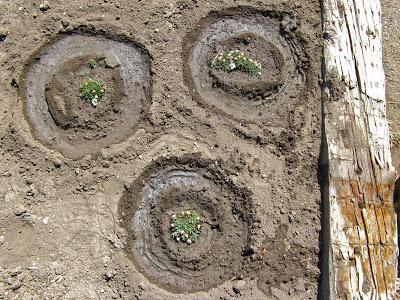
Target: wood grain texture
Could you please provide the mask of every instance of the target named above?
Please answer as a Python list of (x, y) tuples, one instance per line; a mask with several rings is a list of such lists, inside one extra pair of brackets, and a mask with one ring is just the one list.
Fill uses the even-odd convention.
[(323, 0), (324, 60), (324, 122), (328, 164), (327, 199), (325, 199), (329, 214), (328, 240), (329, 258), (328, 270), (329, 274), (329, 290), (323, 291), (323, 299), (394, 299), (397, 270), (397, 223), (393, 200), (395, 172), (391, 159), (388, 124), (386, 118), (385, 83), (382, 59), (381, 24), (381, 15), (380, 0)]

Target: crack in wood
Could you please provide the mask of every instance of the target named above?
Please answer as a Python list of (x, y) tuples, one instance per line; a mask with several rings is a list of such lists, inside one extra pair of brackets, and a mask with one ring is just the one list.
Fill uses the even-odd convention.
[[(397, 268), (397, 220), (393, 200), (395, 172), (391, 159), (388, 126), (386, 118), (385, 86), (382, 61), (380, 1), (368, 0), (326, 0), (321, 2), (323, 7), (324, 57), (324, 83), (323, 87), (324, 123), (327, 145), (329, 186), (327, 199), (329, 210), (329, 238), (329, 251), (327, 269), (322, 272), (328, 272), (329, 292), (325, 292), (329, 299), (394, 299)], [(338, 93), (339, 81), (345, 84)]]

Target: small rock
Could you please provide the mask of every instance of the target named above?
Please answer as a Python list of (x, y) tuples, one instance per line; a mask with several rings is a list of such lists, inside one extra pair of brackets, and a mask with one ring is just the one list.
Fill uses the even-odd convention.
[(138, 286), (139, 286), (140, 289), (145, 290), (147, 289), (147, 285), (142, 281), (141, 281)]
[(235, 282), (233, 286), (233, 291), (237, 294), (239, 294), (242, 289), (243, 289), (246, 284), (246, 281), (244, 280), (239, 280)]
[(297, 20), (296, 18), (293, 18), (289, 16), (285, 16), (282, 21), (281, 24), (281, 28), (283, 31), (288, 33), (291, 32), (295, 31), (298, 27)]
[(236, 296), (236, 293), (232, 290), (234, 289), (228, 289), (226, 290), (229, 296), (234, 297)]
[(19, 274), (16, 276), (17, 280), (21, 281), (21, 282), (26, 278), (26, 274), (22, 273), (20, 274)]
[(12, 290), (14, 290), (14, 291), (19, 289), (22, 285), (22, 282), (18, 280), (14, 282), (11, 286)]
[(39, 5), (39, 9), (44, 12), (45, 11), (46, 11), (51, 8), (50, 7), (50, 6), (48, 1), (45, 1)]
[(23, 213), (21, 217), (22, 217), (22, 221), (27, 224), (33, 226), (35, 222), (35, 218), (36, 219), (38, 218), (34, 215), (30, 215), (29, 213)]
[(12, 271), (11, 276), (17, 276), (17, 275), (22, 273), (23, 270), (21, 266), (20, 265)]
[(106, 281), (110, 281), (114, 276), (114, 274), (110, 271), (106, 272), (104, 275), (104, 279), (105, 277)]
[(107, 55), (105, 59), (105, 65), (108, 69), (109, 68), (113, 69), (119, 66), (120, 64), (120, 63), (115, 55)]
[(33, 184), (33, 180), (30, 178), (26, 178), (26, 184), (29, 185)]
[(64, 27), (68, 27), (69, 26), (69, 22), (68, 21), (63, 19), (62, 21), (61, 19), (62, 26)]
[(2, 236), (0, 236), (0, 245), (4, 243), (5, 238), (2, 234)]
[(0, 29), (0, 42), (4, 42), (8, 34), (8, 31), (4, 29)]
[(255, 254), (255, 249), (252, 247), (247, 247), (243, 249), (242, 250), (242, 256), (249, 256)]
[(115, 113), (119, 113), (121, 110), (121, 108), (119, 104), (113, 104), (113, 112)]
[(47, 225), (49, 221), (49, 217), (45, 217), (43, 220), (43, 224)]
[(26, 213), (26, 209), (23, 205), (19, 204), (16, 207), (14, 212), (16, 216), (20, 216)]
[(18, 88), (19, 86), (19, 85), (16, 79), (14, 78), (12, 78), (11, 82), (11, 86), (15, 87), (13, 88)]
[(57, 158), (56, 157), (53, 161), (53, 163), (56, 168), (60, 168), (61, 167), (63, 163), (61, 159)]
[(64, 273), (63, 269), (59, 266), (55, 269), (55, 274), (58, 275), (62, 275)]

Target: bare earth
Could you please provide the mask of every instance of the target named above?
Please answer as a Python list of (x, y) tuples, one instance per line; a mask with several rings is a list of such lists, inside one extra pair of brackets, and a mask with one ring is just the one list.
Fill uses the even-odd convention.
[[(400, 3), (395, 0), (382, 0), (383, 24), (383, 38), (384, 64), (386, 80), (387, 113), (389, 124), (390, 124), (393, 143), (392, 144), (392, 153), (393, 163), (396, 168), (399, 176), (400, 164), (400, 111), (400, 53), (399, 49), (400, 31)], [(398, 293), (397, 298), (400, 299), (400, 281), (398, 281)], [(394, 201), (398, 201), (398, 199), (394, 199)]]
[[(0, 299), (317, 299), (320, 272), (321, 208), (317, 171), (320, 141), (320, 123), (321, 101), (320, 88), (321, 26), (319, 0), (280, 1), (233, 0), (219, 1), (187, 0), (171, 1), (109, 0), (49, 1), (49, 8), (38, 1), (0, 1)], [(264, 63), (266, 72), (258, 80), (237, 72), (229, 76), (211, 70), (212, 56), (228, 47), (236, 47)], [(191, 245), (177, 244), (170, 239), (169, 215), (183, 208), (200, 210), (206, 220), (199, 241)], [(87, 76), (98, 76), (111, 87), (107, 95), (96, 107), (80, 102), (76, 83)], [(400, 92), (395, 86), (400, 62), (399, 51), (388, 43), (385, 49), (389, 100), (396, 103)], [(384, 2), (386, 9), (385, 23), (392, 27), (399, 24), (399, 11)], [(386, 40), (399, 41), (399, 32), (385, 28)], [(84, 63), (91, 57), (99, 62), (93, 71)], [(113, 48), (115, 41), (124, 44), (129, 51)]]

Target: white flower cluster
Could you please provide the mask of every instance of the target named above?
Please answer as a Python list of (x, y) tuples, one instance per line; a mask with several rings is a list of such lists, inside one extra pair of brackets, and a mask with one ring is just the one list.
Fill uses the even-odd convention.
[(232, 50), (228, 52), (223, 53), (219, 53), (214, 60), (214, 62), (216, 61), (219, 66), (220, 66), (227, 71), (231, 71), (236, 69), (239, 68), (243, 69), (247, 67), (247, 69), (254, 67), (258, 70), (256, 74), (261, 75), (261, 71), (262, 67), (261, 63), (258, 62), (252, 59), (246, 57), (243, 51), (236, 49), (237, 50)]

